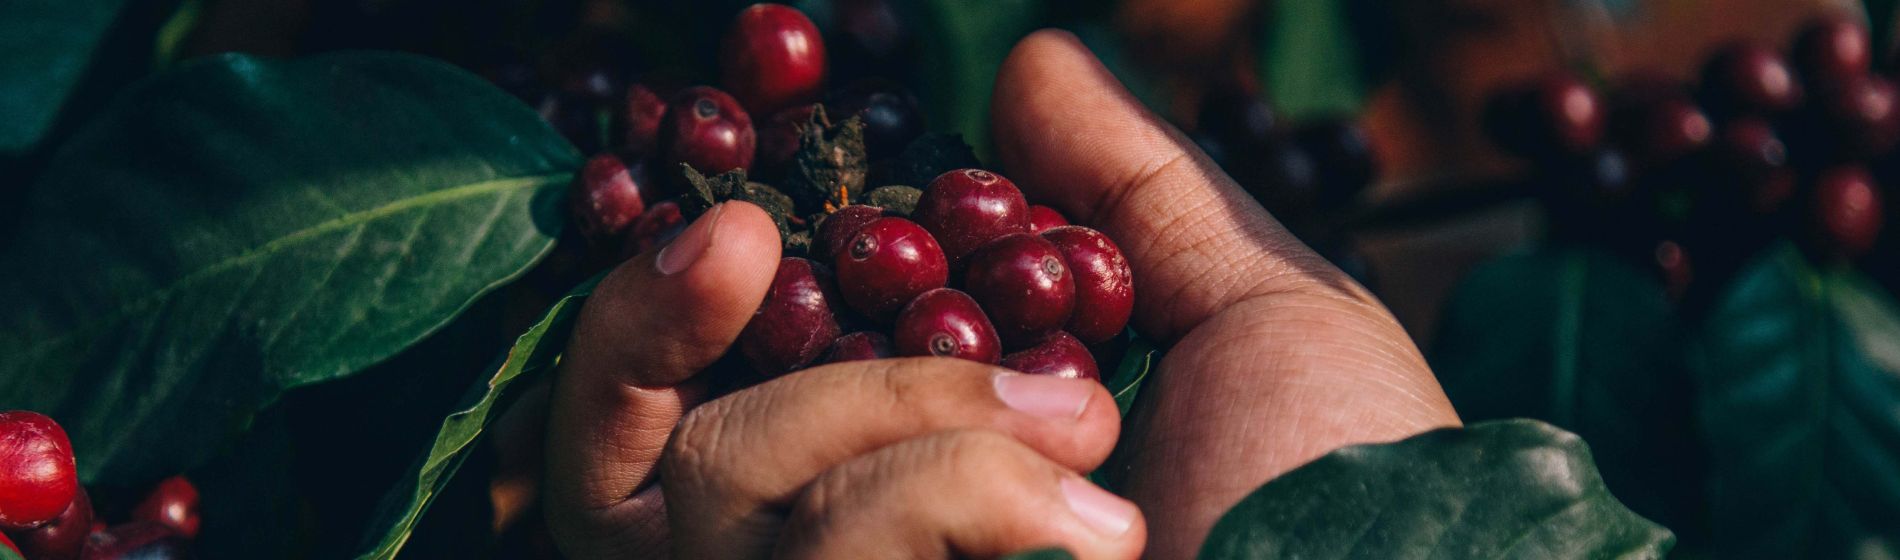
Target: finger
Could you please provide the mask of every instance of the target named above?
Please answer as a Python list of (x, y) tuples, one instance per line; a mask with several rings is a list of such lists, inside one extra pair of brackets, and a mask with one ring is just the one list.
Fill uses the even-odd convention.
[(1135, 505), (1092, 484), (1013, 439), (994, 432), (971, 430), (940, 433), (902, 442), (854, 459), (825, 473), (801, 493), (778, 542), (775, 557), (790, 559), (817, 558), (991, 558), (1026, 550), (1061, 547), (1080, 559), (1133, 559), (1142, 552), (1146, 525)]
[(1395, 440), (1459, 421), (1410, 337), (1374, 298), (1296, 240), (1173, 129), (1140, 107), (1070, 35), (1043, 31), (1021, 41), (1000, 70), (994, 105), (998, 148), (1025, 190), (1121, 241), (1137, 279), (1135, 325), (1143, 334), (1173, 343), (1130, 420), (1123, 465), (1125, 494), (1153, 514), (1149, 553), (1158, 557), (1191, 557), (1221, 513), (1265, 481), (1344, 445)]
[(685, 557), (724, 558), (763, 556), (798, 490), (835, 465), (890, 444), (943, 430), (979, 428), (1010, 435), (1065, 468), (1084, 472), (1098, 465), (1111, 450), (1119, 430), (1119, 414), (1107, 390), (1095, 381), (1021, 375), (971, 361), (931, 358), (846, 363), (807, 370), (711, 402), (690, 413), (675, 433), (662, 460), (662, 479), (677, 550)]
[(549, 527), (570, 555), (584, 557), (634, 553), (654, 544), (659, 535), (626, 529), (630, 526), (657, 526), (642, 521), (656, 512), (655, 501), (635, 499), (636, 491), (648, 482), (666, 439), (683, 412), (700, 399), (695, 383), (682, 383), (717, 360), (735, 340), (763, 298), (776, 270), (780, 247), (778, 231), (764, 211), (750, 204), (732, 201), (712, 208), (663, 249), (628, 260), (603, 279), (578, 315), (556, 379), (548, 424), (546, 492)]
[(1071, 34), (1045, 30), (1020, 41), (1000, 69), (993, 101), (993, 124), (997, 147), (1007, 170), (1033, 200), (1054, 206), (1078, 222), (1099, 229), (1121, 244), (1137, 280), (1135, 324), (1145, 334), (1169, 343), (1213, 314), (1255, 295), (1292, 290), (1323, 291), (1332, 296), (1372, 302), (1364, 290), (1290, 234), (1178, 131), (1141, 106)]

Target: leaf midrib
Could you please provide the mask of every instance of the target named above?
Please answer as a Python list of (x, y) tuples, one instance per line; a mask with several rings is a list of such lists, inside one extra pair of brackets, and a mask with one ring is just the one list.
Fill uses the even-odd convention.
[(552, 173), (542, 175), (502, 178), (433, 191), (417, 196), (400, 199), (376, 207), (345, 214), (284, 235), (244, 252), (210, 264), (180, 277), (170, 284), (132, 302), (96, 321), (79, 325), (43, 344), (37, 344), (27, 352), (24, 363), (37, 364), (42, 357), (64, 347), (75, 338), (124, 321), (151, 306), (169, 299), (180, 290), (215, 275), (278, 252), (283, 249), (328, 233), (362, 225), (416, 208), (494, 193), (564, 183), (572, 179), (572, 173)]

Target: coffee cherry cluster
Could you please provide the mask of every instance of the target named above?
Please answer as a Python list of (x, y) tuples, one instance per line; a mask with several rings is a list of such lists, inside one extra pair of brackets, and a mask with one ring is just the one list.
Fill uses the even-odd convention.
[(1604, 246), (1650, 263), (1678, 296), (1696, 276), (1721, 277), (1776, 236), (1792, 236), (1820, 260), (1856, 260), (1875, 248), (1885, 212), (1880, 183), (1893, 179), (1900, 136), (1900, 97), (1891, 81), (1870, 71), (1871, 49), (1865, 29), (1846, 17), (1822, 17), (1804, 27), (1785, 58), (1773, 48), (1752, 42), (1733, 42), (1710, 54), (1695, 84), (1682, 83), (1648, 71), (1622, 76), (1600, 92), (1581, 78), (1561, 72), (1523, 83), (1495, 95), (1486, 106), (1483, 126), (1499, 148), (1532, 164), (1539, 177), (1555, 237)]
[(124, 558), (182, 558), (200, 525), (198, 490), (181, 475), (161, 481), (132, 512), (130, 522), (107, 527), (102, 516), (96, 514), (86, 489), (78, 483), (75, 458), (65, 431), (48, 416), (28, 411), (0, 411), (0, 545), (10, 548), (28, 560), (114, 560)]
[(1277, 219), (1315, 249), (1353, 272), (1360, 263), (1352, 256), (1342, 219), (1377, 176), (1378, 167), (1368, 134), (1355, 121), (1324, 116), (1294, 124), (1282, 123), (1272, 105), (1252, 88), (1229, 84), (1213, 88), (1201, 101), (1195, 126), (1191, 127), (1193, 140)]
[(757, 373), (769, 377), (821, 364), (899, 356), (941, 356), (998, 364), (1026, 373), (1100, 380), (1100, 369), (1088, 346), (1110, 341), (1126, 327), (1133, 305), (1133, 276), (1119, 248), (1101, 232), (1071, 224), (1052, 208), (1031, 205), (1008, 178), (983, 169), (958, 169), (941, 174), (923, 189), (912, 212), (866, 205), (847, 205), (821, 219), (809, 257), (784, 257), (766, 298), (739, 338), (738, 349)]

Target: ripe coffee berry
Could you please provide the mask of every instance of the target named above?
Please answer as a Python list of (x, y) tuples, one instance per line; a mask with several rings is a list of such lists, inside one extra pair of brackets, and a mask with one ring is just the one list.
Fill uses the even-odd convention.
[(1725, 179), (1724, 183), (1739, 186), (1748, 211), (1758, 215), (1770, 214), (1782, 207), (1793, 194), (1797, 180), (1794, 171), (1790, 169), (1787, 150), (1774, 129), (1766, 120), (1754, 117), (1746, 117), (1730, 122), (1712, 147), (1713, 171), (1716, 176)]
[(1001, 353), (1001, 344), (993, 327), (980, 306), (969, 296), (954, 289), (940, 288), (919, 295), (905, 307), (898, 316), (894, 331), (894, 349), (900, 356), (928, 356), (951, 357), (986, 363), (997, 363)]
[(639, 154), (649, 154), (658, 146), (661, 126), (668, 109), (668, 104), (655, 90), (645, 84), (635, 84), (629, 88), (626, 94), (623, 107), (625, 129), (622, 140), (627, 150)]
[(1048, 206), (1033, 205), (1029, 206), (1030, 233), (1040, 233), (1056, 227), (1069, 225), (1068, 220), (1058, 211)]
[(964, 277), (965, 290), (986, 310), (1002, 341), (1011, 348), (1027, 348), (1048, 334), (1061, 328), (1071, 318), (1075, 305), (1075, 283), (1061, 252), (1052, 242), (1034, 234), (1018, 233), (998, 238), (970, 255)]
[(1770, 49), (1753, 43), (1737, 43), (1724, 48), (1711, 57), (1704, 67), (1701, 88), (1704, 107), (1723, 118), (1747, 114), (1778, 114), (1797, 108), (1803, 97), (1802, 88), (1782, 58)]
[(1883, 225), (1883, 211), (1881, 195), (1871, 176), (1865, 169), (1855, 166), (1842, 166), (1830, 170), (1817, 177), (1813, 193), (1812, 218), (1817, 237), (1817, 247), (1826, 253), (1853, 259), (1866, 254), (1873, 246)]
[(865, 79), (833, 94), (827, 104), (834, 120), (840, 122), (853, 116), (862, 118), (864, 136), (867, 153), (872, 159), (880, 159), (898, 154), (912, 141), (925, 131), (924, 117), (917, 100), (910, 91), (895, 83), (880, 79)]
[(999, 175), (980, 169), (960, 169), (944, 173), (933, 180), (924, 190), (912, 217), (936, 238), (948, 260), (957, 266), (967, 255), (993, 240), (1006, 235), (1029, 232), (1028, 205), (1023, 195), (1011, 181)]
[(677, 202), (669, 200), (657, 203), (647, 209), (627, 231), (622, 246), (621, 260), (653, 250), (665, 244), (682, 231), (686, 224), (682, 211)]
[(87, 492), (82, 488), (77, 491), (71, 504), (58, 516), (37, 528), (21, 532), (16, 535), (19, 549), (26, 558), (52, 560), (72, 560), (78, 558), (92, 529), (94, 521), (94, 512)]
[(1830, 130), (1829, 137), (1837, 147), (1837, 157), (1843, 156), (1850, 159), (1868, 158), (1888, 153), (1900, 140), (1900, 93), (1891, 82), (1878, 76), (1863, 74), (1845, 78), (1839, 85), (1821, 91), (1816, 103), (1820, 108)]
[(1002, 359), (1000, 366), (1027, 374), (1050, 375), (1064, 378), (1097, 380), (1101, 378), (1097, 364), (1089, 349), (1073, 336), (1063, 332), (1056, 332), (1041, 342), (1024, 350), (1009, 354)]
[(0, 411), (0, 528), (17, 530), (33, 528), (49, 521), (65, 512), (79, 490), (72, 447), (64, 430), (49, 417), (30, 411)]
[(847, 253), (848, 245), (863, 227), (873, 221), (891, 215), (885, 209), (873, 206), (855, 204), (846, 206), (828, 215), (820, 225), (812, 246), (819, 259), (826, 261), (834, 261)]
[(134, 520), (157, 522), (173, 529), (188, 539), (196, 538), (201, 525), (199, 492), (189, 480), (182, 476), (173, 476), (160, 482), (134, 510), (133, 515)]
[(1086, 344), (1097, 344), (1111, 339), (1122, 331), (1130, 317), (1134, 300), (1132, 271), (1119, 247), (1102, 232), (1080, 226), (1064, 226), (1045, 231), (1041, 235), (1060, 251), (1074, 280), (1075, 292), (1074, 312), (1064, 329)]
[(789, 166), (798, 150), (801, 127), (809, 123), (813, 112), (812, 105), (798, 105), (773, 113), (757, 130), (757, 151), (753, 166), (761, 172), (777, 176)]
[(1714, 133), (1714, 127), (1705, 114), (1684, 94), (1658, 96), (1653, 99), (1620, 104), (1612, 110), (1610, 125), (1611, 134), (1642, 163), (1656, 165), (1670, 162), (1691, 154), (1708, 144)]
[(795, 104), (815, 102), (819, 97), (826, 71), (826, 52), (820, 33), (810, 19), (796, 9), (785, 5), (762, 3), (747, 8), (738, 14), (724, 36), (719, 58), (723, 85), (735, 94), (749, 110), (768, 114)]
[(1795, 41), (1791, 57), (1796, 67), (1811, 87), (1824, 87), (1867, 72), (1872, 58), (1872, 50), (1868, 33), (1857, 21), (1839, 15), (1821, 17), (1807, 25)]
[(638, 162), (631, 168), (619, 157), (611, 153), (595, 155), (585, 164), (570, 196), (570, 207), (578, 229), (593, 243), (619, 239), (645, 210), (643, 187), (652, 184), (644, 165)]
[(863, 226), (835, 261), (839, 289), (852, 309), (880, 322), (889, 322), (910, 300), (927, 291), (945, 286), (948, 276), (948, 266), (941, 248), (931, 234), (918, 224), (902, 218), (888, 217), (875, 220)]
[(682, 162), (709, 176), (735, 169), (750, 169), (756, 146), (756, 136), (750, 116), (731, 96), (714, 88), (699, 86), (680, 91), (669, 104), (662, 129), (663, 141), (671, 169)]
[(1501, 148), (1516, 155), (1542, 161), (1584, 154), (1597, 146), (1603, 134), (1605, 118), (1603, 103), (1587, 84), (1573, 76), (1560, 73), (1508, 91), (1492, 99), (1485, 108), (1483, 118), (1485, 128), (1495, 143)]
[(813, 363), (842, 332), (833, 305), (838, 298), (832, 287), (832, 273), (823, 266), (803, 258), (788, 257), (781, 260), (777, 273), (762, 303), (739, 337), (739, 347), (756, 371), (773, 377), (796, 370)]
[(895, 355), (891, 340), (882, 333), (867, 331), (862, 331), (843, 335), (832, 342), (821, 361), (826, 364), (889, 358)]

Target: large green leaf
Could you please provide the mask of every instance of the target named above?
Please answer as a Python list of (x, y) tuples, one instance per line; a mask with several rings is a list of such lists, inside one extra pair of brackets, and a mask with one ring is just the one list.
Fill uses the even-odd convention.
[(1524, 417), (1542, 420), (1576, 433), (1590, 442), (1605, 482), (1637, 512), (1681, 530), (1684, 525), (1698, 526), (1702, 503), (1699, 444), (1692, 423), (1691, 382), (1679, 359), (1680, 334), (1674, 309), (1655, 275), (1611, 254), (1573, 247), (1548, 247), (1498, 258), (1471, 272), (1446, 303), (1432, 356), (1433, 368), (1460, 415), (1469, 421)]
[(1160, 357), (1160, 350), (1147, 340), (1128, 331), (1124, 336), (1127, 341), (1127, 347), (1119, 364), (1103, 381), (1115, 400), (1122, 415), (1126, 417)]
[(570, 334), (572, 321), (594, 286), (590, 281), (556, 303), (541, 320), (519, 337), (496, 372), (470, 389), (462, 406), (443, 420), (438, 434), (420, 462), (413, 477), (405, 477), (388, 495), (380, 511), (368, 526), (360, 558), (389, 559), (397, 555), (439, 491), (447, 485), (490, 423), (505, 410), (497, 408), (505, 393), (518, 382), (530, 381), (552, 369)]
[(1262, 50), (1258, 58), (1262, 80), (1269, 97), (1281, 112), (1296, 120), (1316, 116), (1357, 114), (1363, 105), (1366, 88), (1360, 53), (1354, 36), (1346, 2), (1338, 0), (1277, 0), (1265, 13)]
[(0, 123), (0, 156), (31, 151), (51, 126), (69, 96), (79, 84), (125, 4), (125, 0), (10, 0), (0, 6)]
[(1224, 515), (1213, 528), (1199, 556), (1205, 560), (1285, 558), (1660, 558), (1673, 544), (1673, 534), (1626, 509), (1603, 486), (1586, 445), (1577, 436), (1534, 420), (1506, 420), (1430, 432), (1395, 443), (1356, 446), (1338, 450), (1265, 484)]
[(61, 421), (73, 437), (83, 477), (90, 482), (129, 483), (187, 470), (212, 454), (244, 428), (253, 413), (287, 389), (345, 376), (389, 357), (442, 326), (479, 296), (522, 272), (552, 246), (560, 216), (555, 200), (579, 163), (578, 155), (526, 107), (471, 74), (408, 54), (346, 53), (285, 62), (231, 55), (188, 63), (129, 89), (60, 151), (35, 189), (19, 232), (0, 261), (0, 385), (0, 407), (44, 410)]
[(1892, 557), (1900, 553), (1900, 451), (1900, 318), (1891, 299), (1852, 271), (1818, 271), (1792, 246), (1783, 244), (1743, 270), (1731, 288), (1722, 295), (1697, 334), (1691, 365), (1701, 384), (1700, 414), (1712, 457), (1711, 502), (1715, 543), (1721, 556), (1755, 558), (1830, 557)]

